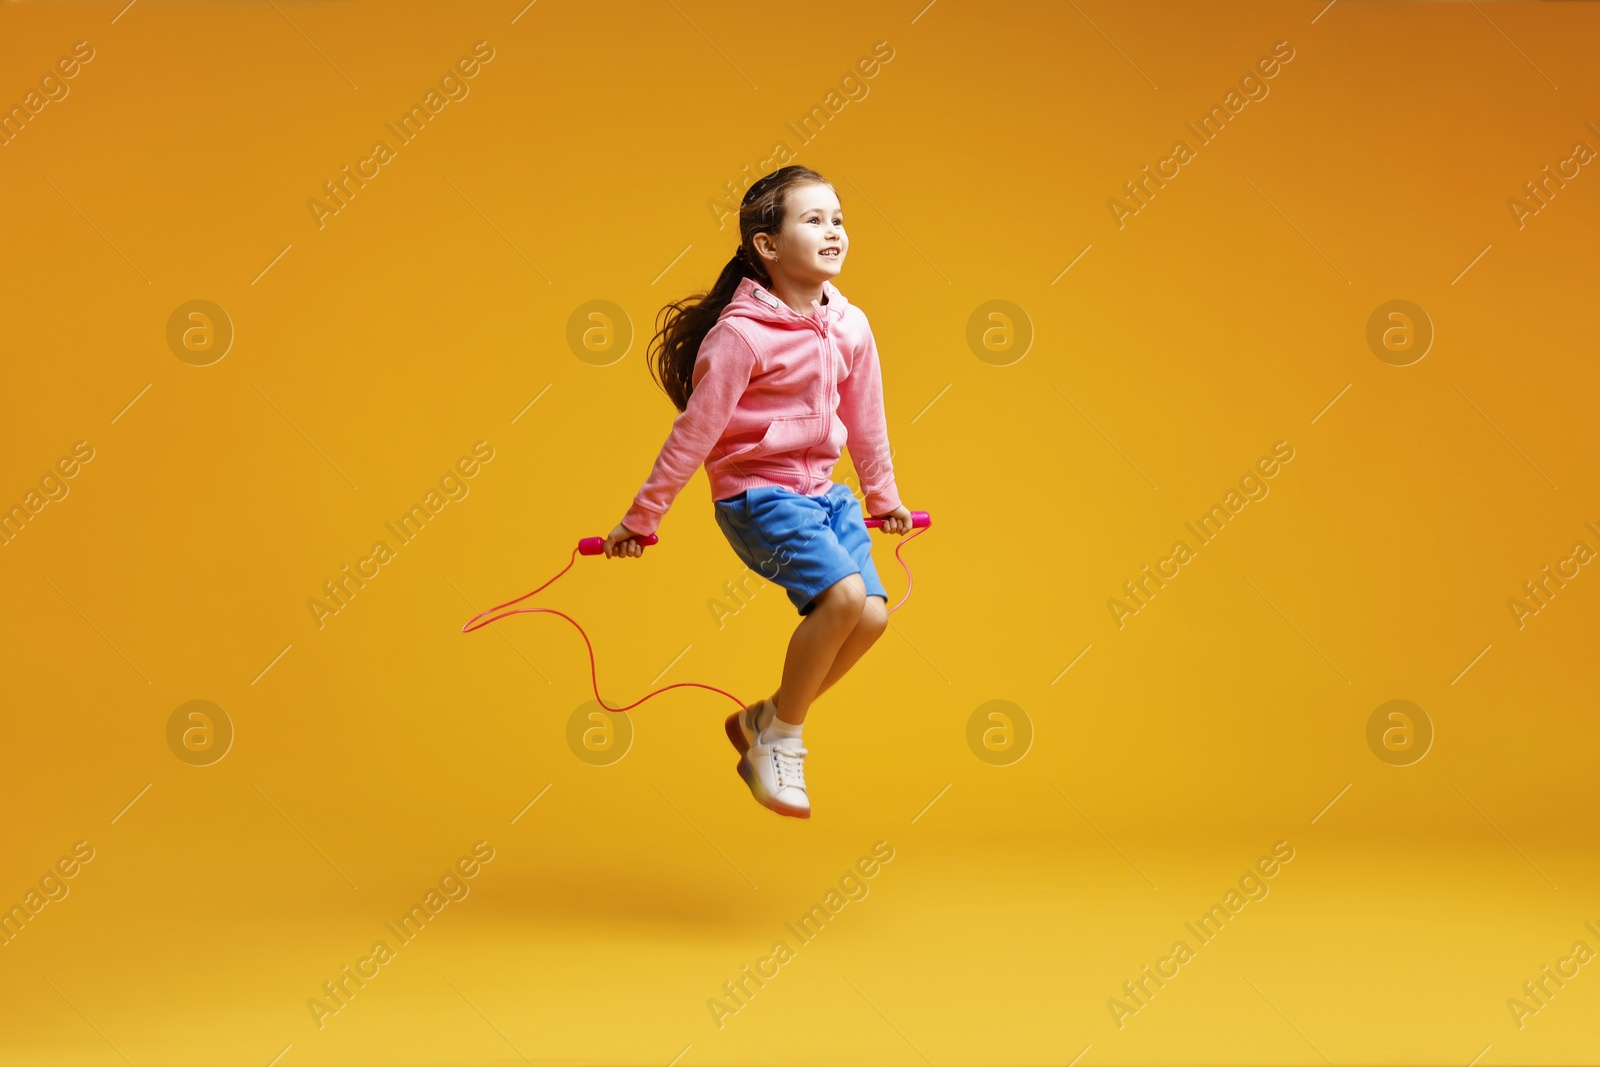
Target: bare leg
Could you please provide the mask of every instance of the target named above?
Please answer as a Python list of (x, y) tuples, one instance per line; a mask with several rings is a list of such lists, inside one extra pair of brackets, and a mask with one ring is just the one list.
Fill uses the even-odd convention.
[(874, 595), (867, 597), (860, 620), (841, 647), (817, 692), (818, 697), (846, 674), (887, 629), (888, 611), (886, 601)]
[(807, 710), (825, 681), (830, 668), (861, 619), (866, 600), (863, 582), (859, 574), (853, 574), (839, 581), (821, 594), (811, 612), (801, 622), (789, 642), (780, 689), (776, 695), (779, 708), (778, 717), (791, 724), (803, 723)]

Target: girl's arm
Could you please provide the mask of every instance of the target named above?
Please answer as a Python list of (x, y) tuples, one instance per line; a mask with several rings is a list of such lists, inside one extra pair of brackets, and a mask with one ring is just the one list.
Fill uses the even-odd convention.
[(838, 414), (848, 431), (847, 447), (861, 483), (868, 517), (883, 516), (901, 507), (892, 467), (884, 408), (880, 365), (874, 337), (868, 324), (863, 346), (854, 361), (849, 374), (838, 384), (840, 399)]
[(707, 332), (698, 351), (691, 394), (684, 410), (677, 416), (648, 477), (620, 524), (639, 536), (655, 533), (660, 521), (678, 493), (706, 459), (724, 431), (755, 370), (755, 354), (738, 330), (724, 322), (718, 322)]

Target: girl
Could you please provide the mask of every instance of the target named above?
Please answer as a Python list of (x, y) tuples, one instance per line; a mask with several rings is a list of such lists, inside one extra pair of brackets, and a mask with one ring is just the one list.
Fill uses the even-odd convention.
[(836, 191), (817, 171), (788, 165), (756, 181), (745, 193), (739, 215), (741, 244), (708, 294), (667, 305), (652, 347), (656, 379), (680, 411), (642, 489), (603, 546), (606, 557), (638, 557), (643, 551), (635, 538), (653, 533), (672, 501), (703, 461), (710, 486), (716, 521), (740, 560), (783, 588), (803, 619), (790, 639), (779, 691), (728, 717), (725, 731), (740, 755), (738, 770), (759, 802), (782, 815), (807, 818), (811, 809), (804, 778), (801, 727), (812, 701), (843, 675), (881, 635), (887, 623), (887, 595), (872, 560), (861, 507), (847, 487), (830, 480), (841, 449), (847, 442), (870, 511), (890, 534), (910, 531), (911, 513), (900, 502), (890, 461), (877, 350), (866, 317), (833, 286), (849, 248)]

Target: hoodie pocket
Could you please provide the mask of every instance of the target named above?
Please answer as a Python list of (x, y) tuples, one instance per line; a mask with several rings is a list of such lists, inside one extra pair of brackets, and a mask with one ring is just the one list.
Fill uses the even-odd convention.
[(737, 454), (744, 458), (775, 455), (817, 446), (827, 440), (832, 419), (830, 413), (776, 418), (770, 423), (760, 441), (747, 451)]

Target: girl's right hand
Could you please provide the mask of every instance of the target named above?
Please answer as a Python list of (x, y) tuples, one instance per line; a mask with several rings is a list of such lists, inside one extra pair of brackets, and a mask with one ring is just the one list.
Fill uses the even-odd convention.
[(603, 553), (607, 558), (624, 557), (637, 557), (642, 555), (643, 547), (635, 539), (641, 535), (619, 524), (603, 542)]

